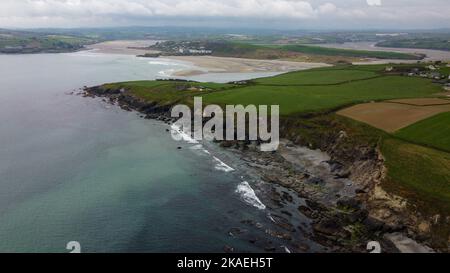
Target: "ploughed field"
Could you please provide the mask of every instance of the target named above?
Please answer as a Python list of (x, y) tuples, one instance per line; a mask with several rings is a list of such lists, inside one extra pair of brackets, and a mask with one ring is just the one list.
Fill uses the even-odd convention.
[(404, 100), (393, 100), (376, 103), (368, 103), (356, 105), (338, 112), (339, 115), (345, 116), (368, 124), (379, 129), (392, 133), (411, 125), (417, 122), (434, 116), (440, 113), (450, 112), (450, 100), (438, 99), (406, 99)]
[[(308, 118), (312, 116), (333, 120), (347, 120), (348, 128), (363, 131), (380, 149), (385, 158), (388, 170), (387, 179), (382, 183), (387, 191), (406, 197), (424, 213), (450, 215), (450, 155), (449, 151), (450, 129), (450, 106), (445, 99), (436, 99), (437, 93), (442, 93), (442, 86), (424, 78), (395, 75), (384, 72), (385, 66), (374, 65), (370, 66), (340, 66), (289, 73), (273, 77), (257, 79), (246, 82), (223, 84), (176, 81), (148, 81), (107, 84), (99, 88), (106, 90), (120, 90), (144, 100), (166, 106), (181, 102), (192, 106), (193, 96), (202, 96), (205, 104), (280, 105), (281, 119), (304, 119), (306, 123)], [(297, 130), (328, 130), (328, 128), (317, 126), (307, 126)], [(372, 129), (368, 130), (362, 122), (369, 124)], [(450, 228), (444, 227), (447, 238)], [(357, 141), (367, 141), (363, 138)]]

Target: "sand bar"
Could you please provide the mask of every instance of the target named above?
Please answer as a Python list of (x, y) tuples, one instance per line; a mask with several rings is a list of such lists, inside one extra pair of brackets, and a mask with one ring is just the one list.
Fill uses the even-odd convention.
[(166, 58), (186, 62), (188, 62), (201, 69), (177, 72), (176, 76), (189, 76), (207, 73), (242, 73), (265, 72), (287, 72), (329, 66), (329, 65), (322, 63), (295, 62), (275, 60), (261, 60), (238, 58), (203, 56), (175, 56), (173, 57), (163, 57)]

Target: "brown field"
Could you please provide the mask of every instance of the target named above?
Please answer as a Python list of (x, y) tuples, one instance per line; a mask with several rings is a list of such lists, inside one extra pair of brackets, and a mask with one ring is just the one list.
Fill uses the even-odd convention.
[(450, 101), (445, 99), (435, 98), (417, 98), (415, 99), (410, 99), (392, 100), (388, 101), (390, 102), (413, 105), (418, 106), (424, 106), (441, 105), (450, 104)]
[[(408, 99), (406, 100), (399, 100), (388, 102), (373, 103), (361, 104), (339, 111), (338, 114), (359, 121), (366, 123), (376, 128), (378, 128), (391, 133), (437, 114), (450, 111), (450, 104), (446, 100), (430, 99)], [(432, 106), (428, 104), (432, 102)], [(444, 101), (448, 104), (443, 104)]]

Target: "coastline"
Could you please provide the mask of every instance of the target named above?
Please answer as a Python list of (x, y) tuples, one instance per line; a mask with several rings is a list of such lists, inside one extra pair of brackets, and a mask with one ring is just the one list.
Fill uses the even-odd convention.
[[(273, 205), (269, 208), (281, 210), (281, 214), (271, 220), (278, 226), (284, 231), (268, 233), (271, 236), (284, 239), (292, 245), (292, 235), (298, 228), (314, 242), (333, 252), (367, 252), (366, 245), (368, 241), (380, 241), (385, 252), (414, 252), (428, 252), (432, 250), (408, 238), (405, 233), (405, 226), (379, 217), (378, 213), (392, 210), (384, 204), (396, 199), (384, 193), (379, 185), (385, 174), (383, 159), (378, 151), (363, 146), (347, 147), (347, 136), (342, 132), (335, 132), (334, 137), (318, 150), (306, 148), (307, 144), (297, 139), (282, 141), (279, 151), (275, 153), (263, 153), (258, 150), (259, 143), (246, 141), (224, 141), (217, 143), (224, 151), (228, 151), (245, 163), (240, 166), (231, 165), (226, 168), (243, 170), (254, 180), (271, 186), (265, 189), (265, 194)], [(126, 94), (118, 94), (113, 90), (109, 93), (92, 88), (85, 89), (84, 97), (103, 97), (105, 101), (119, 106), (126, 111), (136, 111), (144, 115), (145, 119), (155, 119), (171, 125), (174, 121), (170, 116), (170, 106), (159, 106)], [(309, 218), (309, 226), (296, 226), (294, 215)], [(281, 131), (282, 137), (288, 137), (289, 121), (282, 121)], [(293, 196), (284, 192), (293, 191), (297, 198), (301, 198), (303, 204), (293, 208)], [(407, 237), (413, 246), (400, 248), (401, 243)], [(281, 194), (273, 189), (273, 184), (282, 187)], [(292, 251), (306, 251), (304, 246), (297, 248), (293, 247)], [(399, 211), (395, 215), (402, 219), (406, 217)], [(219, 159), (219, 164), (226, 165)], [(258, 223), (248, 223), (254, 226)]]

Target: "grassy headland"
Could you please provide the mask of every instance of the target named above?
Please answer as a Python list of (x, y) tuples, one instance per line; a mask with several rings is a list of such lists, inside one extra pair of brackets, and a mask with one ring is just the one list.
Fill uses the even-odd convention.
[(98, 40), (90, 38), (78, 36), (58, 35), (41, 33), (12, 31), (0, 31), (0, 53), (18, 54), (37, 53), (51, 53), (70, 52), (78, 50), (84, 47), (84, 45), (95, 43)]

